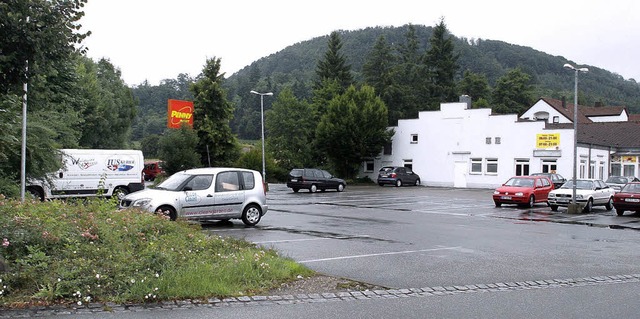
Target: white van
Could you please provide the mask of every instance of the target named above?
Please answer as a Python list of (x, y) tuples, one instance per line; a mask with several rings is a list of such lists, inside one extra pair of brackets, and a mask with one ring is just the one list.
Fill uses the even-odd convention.
[(61, 149), (62, 167), (59, 171), (49, 175), (50, 182), (43, 180), (29, 180), (27, 186), (27, 191), (35, 197), (41, 199), (101, 196), (116, 196), (121, 198), (130, 193), (144, 189), (144, 182), (143, 175), (144, 161), (142, 152), (138, 150), (114, 150), (92, 149)]

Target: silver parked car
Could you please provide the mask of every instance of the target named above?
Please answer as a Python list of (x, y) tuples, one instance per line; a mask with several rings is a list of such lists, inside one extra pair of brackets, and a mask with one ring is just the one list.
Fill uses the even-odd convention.
[(172, 221), (180, 217), (193, 220), (218, 220), (241, 219), (246, 225), (253, 226), (257, 224), (268, 209), (266, 201), (266, 190), (259, 172), (252, 170), (236, 168), (201, 168), (182, 171), (174, 174), (156, 187), (132, 193), (124, 197), (120, 202), (120, 208), (139, 208), (150, 212), (166, 214)]
[(640, 181), (639, 179), (633, 176), (611, 176), (604, 182), (611, 187), (617, 192), (619, 192), (627, 183)]
[[(604, 206), (608, 210), (613, 210), (613, 198), (615, 193), (614, 189), (607, 185), (604, 181), (597, 179), (576, 179), (576, 203), (584, 205), (583, 212), (587, 213), (591, 212), (593, 206)], [(548, 204), (552, 211), (557, 211), (559, 206), (567, 207), (572, 202), (573, 190), (573, 181), (571, 178), (560, 188), (551, 191), (548, 196)]]

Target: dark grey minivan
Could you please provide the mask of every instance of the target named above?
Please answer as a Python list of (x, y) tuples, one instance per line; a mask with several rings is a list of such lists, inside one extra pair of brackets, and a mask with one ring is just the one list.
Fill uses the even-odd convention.
[(287, 187), (291, 188), (294, 192), (298, 192), (301, 189), (308, 189), (312, 194), (318, 190), (324, 191), (328, 189), (334, 189), (341, 193), (346, 188), (346, 182), (342, 179), (337, 178), (333, 176), (328, 172), (320, 169), (306, 168), (300, 169), (292, 169), (289, 174), (287, 181)]

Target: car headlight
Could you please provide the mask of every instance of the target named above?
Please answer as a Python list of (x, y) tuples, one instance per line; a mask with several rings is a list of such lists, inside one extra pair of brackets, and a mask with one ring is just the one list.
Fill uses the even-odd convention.
[(583, 195), (579, 194), (576, 194), (576, 199), (583, 199)]
[(549, 192), (548, 197), (556, 197), (556, 194), (554, 193), (550, 193)]
[(522, 192), (517, 192), (516, 191), (515, 196), (522, 196), (525, 194)]
[(151, 198), (140, 198), (142, 199), (135, 200), (132, 204), (131, 206), (134, 207), (142, 207), (146, 206), (151, 202)]
[(500, 192), (496, 190), (495, 190), (493, 194), (496, 195), (500, 194)]

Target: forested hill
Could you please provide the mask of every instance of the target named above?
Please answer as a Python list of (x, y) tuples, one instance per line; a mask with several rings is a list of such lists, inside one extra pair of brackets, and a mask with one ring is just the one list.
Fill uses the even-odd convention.
[[(519, 68), (531, 77), (534, 90), (534, 98), (544, 97), (573, 99), (574, 73), (563, 68), (564, 63), (570, 63), (588, 67), (590, 72), (580, 76), (579, 89), (579, 103), (583, 105), (594, 105), (597, 101), (605, 105), (626, 106), (630, 113), (640, 113), (640, 85), (633, 79), (626, 80), (621, 76), (598, 67), (572, 62), (569, 57), (553, 56), (531, 48), (493, 40), (460, 38), (453, 36), (456, 51), (459, 55), (456, 79), (460, 80), (466, 70), (485, 76), (491, 86), (510, 69)], [(259, 119), (259, 104), (257, 110), (255, 97), (251, 97), (250, 90), (270, 91), (277, 95), (284, 86), (291, 85), (297, 98), (309, 98), (317, 64), (327, 49), (328, 35), (291, 45), (278, 52), (263, 58), (242, 69), (228, 78), (225, 85), (231, 101), (237, 106), (233, 128), (241, 137), (249, 137), (256, 131), (250, 119)], [(339, 31), (343, 46), (341, 52), (351, 66), (354, 77), (358, 83), (363, 83), (362, 68), (368, 55), (379, 36), (384, 35), (388, 43), (395, 48), (405, 43), (409, 25), (399, 27), (374, 27), (353, 31)], [(433, 30), (432, 27), (413, 25), (419, 41), (419, 53), (425, 52)], [(265, 109), (269, 108), (271, 99), (265, 99)]]

